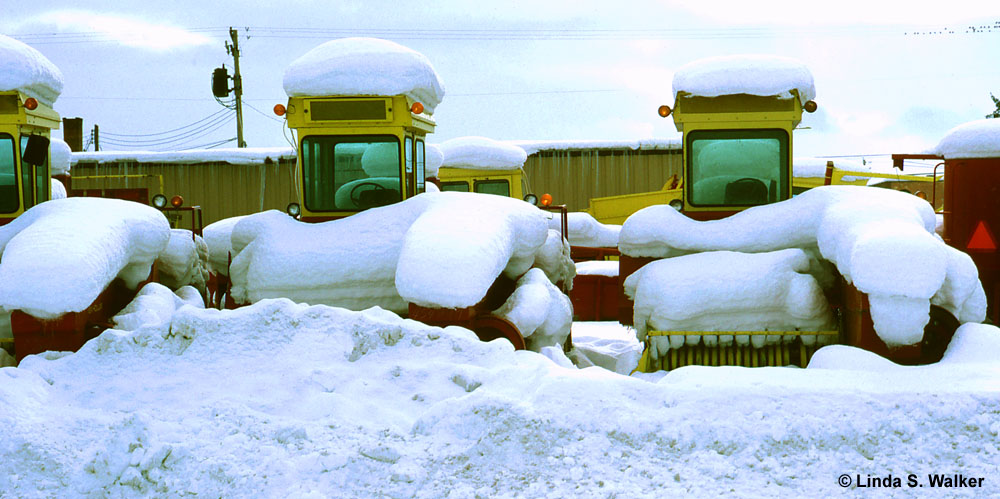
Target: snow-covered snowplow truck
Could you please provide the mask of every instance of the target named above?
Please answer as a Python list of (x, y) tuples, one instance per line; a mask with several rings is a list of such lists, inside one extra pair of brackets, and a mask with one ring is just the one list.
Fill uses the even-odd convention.
[(979, 304), (982, 293), (978, 280), (958, 277), (972, 265), (967, 256), (948, 247), (934, 236), (935, 216), (927, 201), (892, 190), (852, 186), (823, 186), (792, 197), (792, 135), (803, 114), (817, 109), (811, 72), (795, 60), (765, 56), (736, 56), (707, 59), (686, 65), (674, 75), (674, 107), (660, 106), (659, 115), (672, 117), (683, 141), (684, 180), (682, 204), (641, 209), (624, 223), (619, 242), (622, 292), (619, 321), (634, 326), (645, 348), (637, 370), (649, 372), (689, 365), (805, 366), (818, 347), (835, 342), (861, 347), (900, 363), (913, 364), (939, 360), (959, 321), (982, 321)]
[(49, 199), (50, 181), (48, 158), (50, 130), (59, 128), (60, 117), (52, 108), (19, 91), (0, 91), (0, 225), (6, 224), (33, 206)]

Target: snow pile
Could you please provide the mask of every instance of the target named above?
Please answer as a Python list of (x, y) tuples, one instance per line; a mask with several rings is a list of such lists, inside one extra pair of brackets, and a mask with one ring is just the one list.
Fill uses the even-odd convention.
[(432, 114), (445, 95), (443, 85), (428, 59), (421, 54), (406, 47), (387, 40), (368, 38), (344, 38), (330, 41), (318, 46), (292, 62), (285, 71), (283, 82), (285, 92), (290, 97), (372, 95), (390, 96), (404, 95), (423, 104), (428, 115)]
[(617, 277), (619, 274), (619, 262), (616, 260), (602, 261), (604, 260), (597, 260), (593, 261), (576, 262), (576, 275), (594, 275), (612, 277)]
[(171, 322), (175, 311), (182, 306), (189, 305), (199, 309), (205, 307), (199, 290), (189, 286), (179, 287), (176, 292), (158, 283), (147, 283), (126, 307), (113, 317), (114, 329), (102, 333), (103, 338), (97, 339), (98, 346), (119, 343), (124, 336), (134, 340), (145, 337), (142, 342), (148, 345), (150, 333), (156, 333), (156, 342), (169, 335)]
[(517, 146), (484, 137), (471, 136), (452, 139), (441, 143), (439, 147), (443, 155), (442, 167), (469, 169), (500, 170), (516, 170), (521, 168), (527, 159), (527, 155), (524, 150)]
[[(936, 218), (930, 205), (917, 197), (891, 190), (850, 186), (825, 186), (810, 190), (790, 200), (749, 209), (725, 219), (707, 222), (696, 222), (667, 206), (654, 206), (641, 210), (628, 219), (622, 229), (619, 247), (623, 253), (633, 256), (668, 257), (697, 252), (722, 250), (749, 253), (769, 252), (789, 248), (817, 250), (822, 258), (833, 263), (844, 278), (869, 296), (875, 329), (881, 339), (891, 346), (913, 344), (921, 340), (930, 305), (942, 306), (962, 322), (981, 322), (985, 317), (985, 296), (974, 264), (968, 256), (944, 244), (935, 234)], [(637, 304), (637, 308), (652, 309), (654, 304)]]
[(233, 229), (237, 223), (246, 216), (238, 216), (221, 220), (204, 227), (202, 233), (206, 244), (209, 250), (208, 264), (208, 268), (211, 273), (222, 275), (228, 275), (229, 271), (229, 261), (232, 254), (232, 246), (231, 237)]
[(255, 148), (238, 148), (196, 149), (181, 151), (118, 151), (76, 152), (72, 153), (71, 162), (74, 166), (79, 163), (95, 163), (99, 164), (127, 162), (146, 163), (179, 164), (227, 163), (234, 165), (244, 165), (263, 164), (285, 160), (294, 162), (296, 154), (294, 149), (287, 147), (259, 147)]
[[(618, 242), (621, 226), (601, 223), (588, 213), (582, 212), (571, 212), (567, 214), (568, 236), (570, 244), (574, 246), (614, 248), (618, 246)], [(557, 214), (553, 214), (549, 221), (549, 229), (561, 230), (561, 217)]]
[(946, 159), (981, 158), (1000, 158), (1000, 119), (982, 119), (960, 125), (947, 132), (936, 147), (934, 153), (942, 156)]
[(209, 248), (204, 239), (198, 236), (194, 236), (191, 231), (184, 229), (172, 229), (168, 243), (155, 262), (159, 273), (159, 282), (170, 289), (175, 290), (185, 286), (195, 287), (201, 294), (206, 294), (206, 286), (209, 276)]
[(36, 99), (42, 104), (51, 107), (59, 96), (63, 87), (63, 77), (60, 71), (56, 66), (37, 50), (7, 36), (0, 34), (0, 91), (7, 91), (16, 90)]
[(576, 273), (576, 267), (571, 257), (571, 249), (568, 241), (564, 239), (559, 231), (549, 229), (545, 242), (535, 253), (533, 266), (542, 270), (548, 277), (552, 284), (559, 286), (568, 292), (572, 287), (572, 283)]
[(72, 154), (70, 146), (62, 140), (53, 137), (50, 141), (49, 151), (50, 155), (49, 160), (49, 167), (50, 175), (54, 176), (63, 175), (69, 175), (71, 167), (71, 158)]
[(634, 330), (615, 322), (589, 321), (574, 323), (572, 327), (572, 337), (573, 349), (569, 354), (573, 359), (575, 364), (581, 368), (596, 366), (623, 375), (628, 375), (637, 367), (644, 345), (637, 340)]
[(541, 269), (535, 268), (530, 270), (517, 281), (515, 290), (495, 314), (513, 323), (524, 338), (528, 349), (536, 352), (545, 347), (555, 346), (561, 348), (571, 330), (573, 310), (569, 297), (553, 284)]
[(67, 197), (67, 193), (64, 184), (60, 181), (56, 179), (50, 179), (50, 199), (64, 199)]
[(159, 211), (143, 204), (120, 200), (96, 198), (69, 198), (40, 203), (0, 229), (0, 307), (10, 310), (21, 310), (40, 318), (54, 318), (68, 312), (78, 312), (86, 309), (115, 278), (121, 278), (127, 286), (133, 289), (149, 276), (152, 263), (167, 245), (170, 234), (168, 222)]
[(446, 192), (412, 198), (401, 203), (369, 210), (344, 219), (318, 224), (304, 224), (276, 211), (249, 216), (237, 223), (232, 232), (232, 246), (235, 253), (231, 271), (234, 298), (239, 302), (256, 302), (264, 298), (285, 297), (301, 302), (329, 304), (355, 309), (378, 306), (401, 313), (407, 310), (407, 302), (433, 307), (458, 308), (476, 305), (499, 275), (516, 278), (528, 270), (549, 235), (544, 213), (523, 201), (497, 196)]
[[(806, 252), (800, 249), (787, 249), (773, 252), (753, 254), (718, 251), (700, 253), (655, 261), (646, 265), (626, 279), (624, 285), (626, 295), (635, 301), (634, 319), (638, 340), (644, 341), (648, 329), (668, 331), (820, 331), (836, 329), (836, 323), (818, 281), (808, 273), (814, 266)], [(729, 346), (734, 344), (733, 335), (694, 335), (687, 338), (682, 336), (658, 337), (651, 344), (650, 354), (655, 360), (671, 348), (681, 348), (686, 342), (696, 346), (702, 339), (707, 346)], [(739, 335), (734, 338), (737, 345), (745, 346), (751, 343), (757, 348), (780, 340), (779, 336), (755, 336)], [(816, 338), (803, 335), (803, 340), (809, 345)]]
[(444, 156), (441, 150), (437, 145), (431, 144), (425, 144), (425, 177), (437, 177), (439, 169), (443, 162)]
[(754, 496), (825, 496), (844, 493), (836, 478), (843, 473), (878, 476), (937, 473), (953, 473), (986, 478), (982, 495), (997, 495), (999, 485), (991, 479), (998, 465), (998, 356), (989, 364), (952, 363), (872, 372), (814, 368), (684, 368), (661, 375), (655, 383), (594, 368), (566, 369), (533, 352), (514, 352), (505, 341), (482, 343), (462, 328), (431, 328), (375, 309), (358, 312), (273, 299), (231, 312), (181, 306), (161, 288), (131, 312), (150, 309), (148, 318), (107, 332), (72, 356), (28, 356), (19, 368), (0, 372), (0, 459), (4, 464), (2, 490), (12, 497), (92, 496), (379, 497), (645, 497), (651, 494), (718, 496), (747, 491)]
[(785, 99), (793, 98), (791, 91), (795, 90), (801, 103), (814, 99), (816, 94), (812, 75), (808, 68), (798, 61), (790, 58), (766, 55), (735, 55), (703, 59), (684, 65), (675, 72), (673, 80), (673, 93), (676, 101), (679, 92), (684, 92), (694, 96), (709, 97), (738, 94), (747, 94), (761, 96), (775, 96)]

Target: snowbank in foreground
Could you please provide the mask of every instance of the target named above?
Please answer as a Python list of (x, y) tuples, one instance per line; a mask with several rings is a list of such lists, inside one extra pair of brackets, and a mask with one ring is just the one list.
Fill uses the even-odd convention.
[(56, 66), (37, 50), (19, 41), (4, 35), (0, 34), (0, 91), (16, 90), (36, 99), (42, 104), (51, 107), (58, 98), (63, 87), (63, 77), (60, 71)]
[(755, 496), (843, 494), (836, 477), (844, 473), (874, 476), (941, 473), (988, 477), (980, 494), (996, 495), (1000, 488), (992, 479), (998, 466), (999, 352), (992, 352), (992, 364), (942, 364), (895, 373), (809, 368), (682, 368), (648, 382), (595, 368), (566, 370), (537, 353), (513, 351), (505, 341), (482, 343), (464, 328), (431, 328), (375, 309), (359, 312), (271, 299), (232, 312), (177, 306), (169, 294), (157, 292), (155, 298), (164, 311), (176, 307), (168, 323), (160, 311), (143, 322), (108, 331), (71, 356), (28, 356), (18, 369), (1, 369), (0, 454), (3, 490), (14, 497), (85, 495), (112, 497), (130, 496), (433, 497), (643, 497), (651, 494), (717, 496), (744, 490)]
[(889, 345), (909, 345), (921, 340), (931, 304), (942, 306), (962, 322), (980, 322), (985, 318), (986, 302), (975, 265), (967, 255), (944, 244), (935, 234), (936, 218), (930, 205), (917, 197), (886, 189), (849, 186), (825, 186), (815, 188), (784, 202), (752, 208), (725, 219), (707, 222), (696, 222), (667, 206), (654, 206), (641, 210), (628, 219), (622, 229), (619, 246), (622, 252), (631, 256), (670, 257), (694, 252), (724, 250), (751, 253), (769, 252), (794, 247), (819, 251), (822, 258), (835, 264), (840, 275), (869, 296), (875, 329), (881, 339)]
[(237, 223), (232, 232), (232, 244), (235, 254), (232, 266), (233, 296), (239, 302), (255, 302), (265, 298), (286, 297), (300, 302), (330, 304), (355, 309), (378, 306), (401, 313), (406, 311), (408, 302), (431, 307), (458, 308), (476, 305), (501, 273), (515, 279), (534, 265), (535, 256), (548, 238), (547, 222), (542, 211), (522, 201), (498, 196), (465, 193), (445, 192), (417, 196), (401, 203), (365, 211), (344, 219), (318, 224), (304, 224), (276, 211), (249, 216)]
[(441, 167), (472, 169), (515, 170), (521, 168), (527, 159), (527, 155), (524, 150), (517, 146), (484, 137), (471, 136), (452, 139), (438, 145), (443, 156)]
[(792, 90), (797, 91), (799, 100), (804, 103), (815, 98), (816, 93), (811, 72), (800, 62), (790, 58), (766, 55), (735, 55), (708, 58), (692, 62), (677, 69), (673, 79), (673, 90), (675, 101), (679, 92), (685, 92), (694, 96), (715, 97), (724, 95), (743, 94), (762, 96), (777, 96), (783, 98), (792, 98)]
[(152, 263), (166, 246), (170, 237), (169, 223), (159, 211), (143, 204), (120, 200), (96, 198), (69, 198), (49, 201), (35, 206), (9, 224), (0, 228), (0, 307), (10, 310), (21, 310), (40, 318), (55, 318), (65, 313), (83, 311), (117, 277), (132, 289), (149, 276)]
[(371, 38), (342, 38), (321, 44), (292, 62), (285, 71), (283, 82), (285, 92), (289, 97), (340, 95), (380, 95), (384, 96), (405, 95), (423, 104), (427, 113), (432, 114), (445, 95), (443, 85), (432, 65), (424, 55), (391, 41)]
[(1000, 158), (1000, 119), (983, 119), (962, 124), (948, 131), (935, 148), (935, 153), (947, 159), (976, 158)]

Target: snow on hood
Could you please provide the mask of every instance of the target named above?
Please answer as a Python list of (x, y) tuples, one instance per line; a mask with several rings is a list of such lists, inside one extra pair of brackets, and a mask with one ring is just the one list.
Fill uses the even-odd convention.
[[(583, 212), (571, 212), (567, 214), (568, 236), (569, 242), (574, 246), (614, 248), (618, 246), (618, 242), (621, 225), (605, 224), (598, 221), (590, 214)], [(553, 214), (549, 221), (549, 229), (561, 230), (561, 217), (557, 214)]]
[(619, 246), (622, 252), (631, 256), (670, 257), (694, 252), (722, 250), (755, 253), (797, 248), (818, 250), (823, 259), (832, 262), (847, 281), (868, 294), (876, 333), (889, 345), (909, 345), (921, 340), (930, 304), (942, 306), (962, 322), (981, 322), (985, 317), (985, 297), (975, 265), (967, 255), (946, 245), (935, 235), (936, 217), (930, 205), (917, 197), (891, 190), (851, 186), (826, 186), (812, 189), (787, 201), (752, 208), (725, 219), (698, 223), (667, 206), (654, 206), (640, 210), (623, 224)]
[(401, 313), (406, 311), (408, 302), (434, 307), (459, 308), (477, 304), (501, 272), (514, 279), (529, 269), (547, 237), (547, 221), (542, 211), (522, 201), (504, 197), (469, 193), (446, 192), (421, 195), (393, 205), (373, 209), (339, 220), (316, 224), (299, 223), (277, 210), (249, 216), (235, 224), (231, 238), (234, 256), (231, 272), (234, 299), (240, 302), (256, 302), (264, 298), (285, 297), (301, 302), (331, 304), (356, 309), (378, 306)]
[(53, 137), (50, 141), (49, 154), (50, 152), (49, 165), (50, 175), (54, 176), (59, 175), (69, 175), (70, 171), (71, 156), (72, 154), (70, 146), (62, 140)]
[(206, 286), (209, 276), (209, 249), (204, 239), (199, 236), (194, 236), (190, 230), (184, 229), (171, 229), (169, 242), (156, 260), (160, 283), (173, 290), (179, 289), (185, 286), (193, 287), (201, 293), (206, 293)]
[(527, 158), (526, 152), (520, 147), (484, 137), (470, 136), (452, 139), (441, 143), (439, 147), (443, 155), (442, 167), (473, 169), (518, 170), (523, 166)]
[(294, 149), (287, 147), (260, 147), (256, 148), (229, 148), (177, 151), (110, 151), (88, 152), (73, 152), (71, 156), (71, 164), (75, 165), (82, 162), (99, 164), (123, 162), (181, 164), (226, 163), (236, 165), (264, 164), (270, 161), (289, 160), (295, 161), (296, 154)]
[(318, 46), (292, 62), (285, 71), (283, 82), (285, 92), (290, 97), (370, 95), (390, 96), (395, 95), (405, 95), (423, 104), (428, 115), (432, 114), (444, 97), (444, 86), (428, 59), (416, 51), (387, 40), (368, 38), (343, 38), (330, 41)]
[(437, 177), (439, 169), (443, 162), (444, 156), (439, 146), (427, 143), (425, 147), (425, 177)]
[(153, 262), (166, 246), (170, 237), (169, 223), (160, 211), (143, 204), (113, 199), (93, 198), (68, 198), (48, 201), (33, 207), (10, 223), (0, 228), (0, 308), (24, 311), (39, 318), (47, 319), (86, 309), (115, 278), (120, 278), (132, 289), (148, 277)]
[(935, 148), (934, 153), (942, 156), (946, 159), (979, 158), (1000, 158), (1000, 119), (982, 119), (960, 125), (948, 131)]
[(51, 107), (58, 98), (63, 87), (63, 76), (59, 69), (49, 60), (35, 49), (19, 41), (4, 35), (0, 34), (0, 91), (16, 90), (36, 99), (44, 105)]
[(735, 55), (709, 58), (688, 63), (677, 70), (673, 79), (673, 93), (675, 101), (679, 92), (685, 92), (695, 96), (708, 97), (737, 94), (747, 94), (761, 96), (777, 96), (781, 98), (792, 98), (791, 90), (796, 90), (801, 104), (814, 99), (816, 95), (812, 74), (805, 65), (794, 59), (768, 55)]
[(246, 216), (238, 216), (224, 219), (208, 225), (203, 228), (203, 234), (205, 242), (209, 250), (209, 255), (208, 262), (210, 271), (216, 274), (228, 276), (229, 270), (229, 260), (232, 255), (232, 248), (231, 237), (234, 226)]

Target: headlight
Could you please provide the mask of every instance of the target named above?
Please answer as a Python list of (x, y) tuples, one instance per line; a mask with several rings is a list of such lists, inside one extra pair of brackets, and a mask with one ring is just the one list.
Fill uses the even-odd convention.
[(292, 202), (291, 204), (290, 202), (286, 208), (286, 213), (294, 218), (298, 218), (301, 212), (299, 203)]
[(678, 211), (682, 211), (684, 206), (682, 201), (679, 199), (674, 199), (669, 202), (669, 206), (673, 208)]
[(523, 197), (524, 201), (537, 206), (538, 200), (536, 195), (532, 194), (528, 194)]
[(167, 203), (167, 199), (165, 195), (161, 194), (157, 194), (153, 196), (151, 203), (154, 207), (158, 209), (162, 209), (166, 207)]

